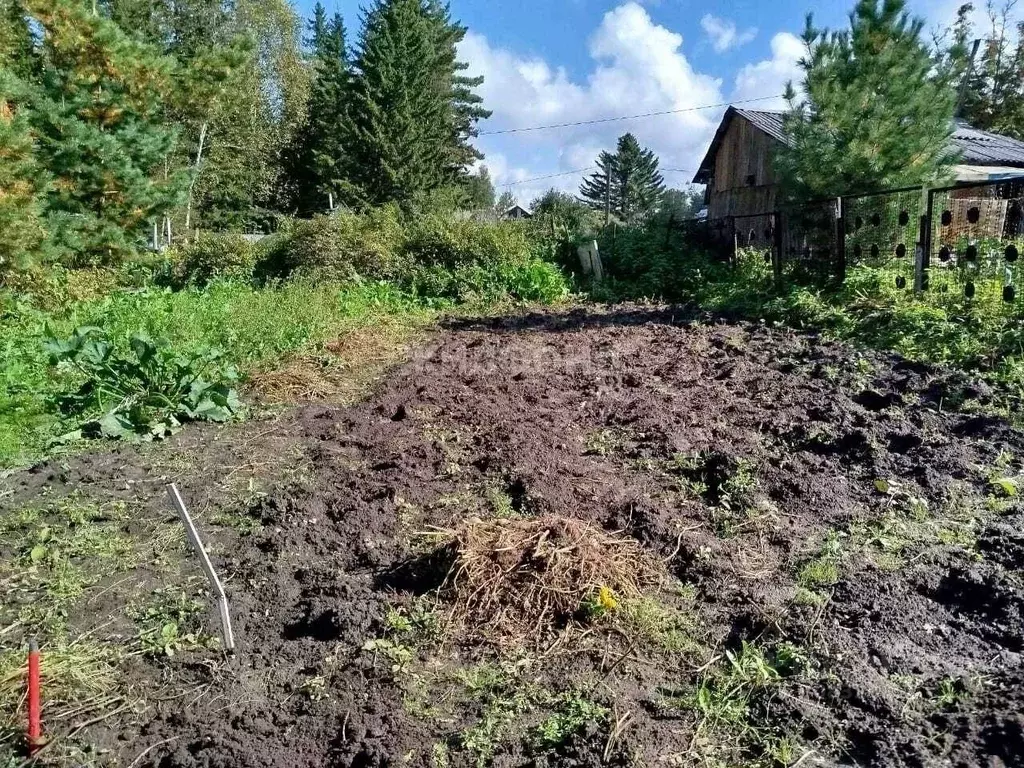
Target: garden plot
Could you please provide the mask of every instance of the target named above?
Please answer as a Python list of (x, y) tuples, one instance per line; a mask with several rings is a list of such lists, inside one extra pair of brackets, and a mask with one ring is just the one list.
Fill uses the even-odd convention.
[[(37, 616), (22, 603), (5, 611), (1, 640), (9, 650), (36, 625), (58, 659), (80, 653), (96, 667), (50, 668), (49, 723), (58, 737), (39, 762), (171, 767), (577, 765), (1021, 765), (1024, 746), (1024, 513), (1020, 505), (1024, 435), (988, 414), (990, 391), (963, 376), (769, 327), (696, 321), (666, 310), (642, 309), (451, 321), (366, 401), (350, 408), (316, 404), (289, 412), (277, 423), (186, 432), (166, 444), (71, 460), (7, 478), (3, 573), (30, 596), (53, 598), (53, 573), (103, 562), (104, 579), (83, 579), (54, 616)], [(239, 653), (227, 658), (216, 648), (216, 619), (179, 538), (174, 540), (161, 483), (174, 479), (192, 497), (232, 602)], [(18, 707), (16, 650), (5, 654), (4, 701)], [(13, 747), (15, 717), (4, 733)]]

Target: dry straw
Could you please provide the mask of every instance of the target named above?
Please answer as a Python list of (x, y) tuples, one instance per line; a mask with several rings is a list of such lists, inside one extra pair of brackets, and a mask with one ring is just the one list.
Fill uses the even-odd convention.
[(530, 519), (470, 520), (445, 534), (451, 538), (446, 547), (452, 566), (441, 589), (442, 598), (452, 603), (454, 620), (488, 638), (518, 642), (528, 639), (537, 641), (585, 616), (588, 606), (601, 596), (627, 599), (641, 597), (644, 588), (659, 583), (657, 564), (634, 539), (607, 532), (581, 520), (555, 516)]

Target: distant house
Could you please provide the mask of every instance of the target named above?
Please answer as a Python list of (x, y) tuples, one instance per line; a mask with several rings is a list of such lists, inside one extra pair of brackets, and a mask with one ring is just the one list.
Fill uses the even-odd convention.
[(501, 220), (524, 220), (532, 218), (532, 214), (517, 204), (503, 213), (501, 216)]
[[(707, 185), (706, 198), (709, 218), (772, 212), (776, 209), (780, 192), (772, 158), (774, 152), (788, 141), (783, 128), (784, 112), (748, 110), (729, 107), (693, 182)], [(955, 166), (954, 173), (957, 182), (969, 183), (1024, 175), (1024, 142), (972, 128), (960, 121), (953, 137), (953, 143), (961, 158), (961, 165)]]

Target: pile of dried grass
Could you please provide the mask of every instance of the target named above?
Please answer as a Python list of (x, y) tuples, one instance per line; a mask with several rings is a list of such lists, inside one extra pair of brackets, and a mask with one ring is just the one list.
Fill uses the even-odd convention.
[(462, 625), (487, 636), (521, 640), (525, 638), (541, 639), (552, 630), (562, 628), (581, 615), (586, 605), (602, 594), (627, 599), (641, 596), (644, 588), (659, 582), (657, 564), (634, 539), (612, 534), (581, 520), (556, 516), (530, 519), (469, 520), (450, 533), (449, 555), (453, 564), (440, 593), (453, 604), (453, 618)]

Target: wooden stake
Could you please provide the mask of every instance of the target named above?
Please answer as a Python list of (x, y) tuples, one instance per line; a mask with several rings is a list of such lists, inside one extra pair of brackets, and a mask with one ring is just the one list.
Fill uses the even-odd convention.
[(212, 590), (216, 598), (220, 615), (222, 634), (225, 649), (232, 654), (236, 648), (231, 623), (228, 600), (221, 583), (214, 569), (194, 523), (176, 486), (173, 482), (168, 489), (169, 496), (181, 519), (193, 549), (199, 557), (202, 567), (206, 574)]

